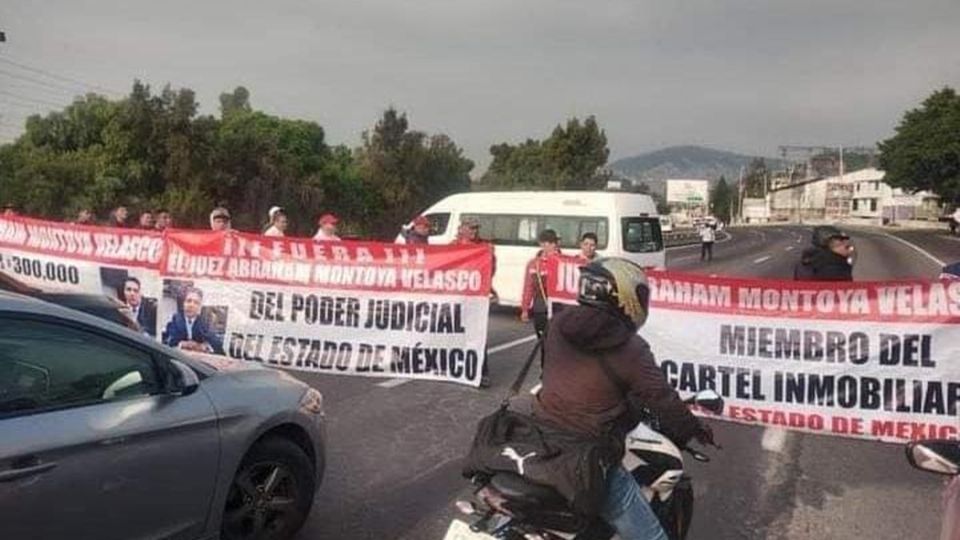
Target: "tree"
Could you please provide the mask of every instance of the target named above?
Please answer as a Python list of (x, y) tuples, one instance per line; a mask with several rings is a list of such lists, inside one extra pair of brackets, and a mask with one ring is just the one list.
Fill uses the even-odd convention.
[(951, 87), (946, 87), (929, 95), (920, 107), (906, 112), (892, 137), (879, 143), (879, 163), (885, 174), (884, 181), (894, 187), (899, 187), (911, 192), (929, 190), (938, 194), (946, 201), (960, 203), (960, 97)]
[(720, 180), (712, 187), (710, 195), (710, 202), (712, 209), (712, 215), (729, 224), (732, 220), (732, 213), (735, 195), (734, 191), (728, 184), (725, 177), (721, 176)]
[(491, 147), (492, 163), (481, 180), (484, 187), (512, 190), (519, 189), (581, 190), (586, 189), (601, 189), (605, 187), (608, 176), (600, 169), (606, 164), (609, 154), (605, 133), (592, 115), (582, 122), (577, 118), (569, 119), (565, 126), (557, 125), (549, 137), (542, 141), (530, 139), (516, 145), (501, 143)]
[(754, 158), (748, 166), (747, 173), (744, 179), (745, 187), (745, 196), (755, 198), (766, 196), (768, 185), (767, 185), (769, 173), (764, 158)]
[(411, 130), (406, 115), (391, 107), (386, 110), (371, 132), (363, 133), (364, 145), (357, 152), (357, 161), (362, 180), (380, 212), (370, 227), (375, 236), (382, 239), (392, 238), (398, 231), (400, 226), (424, 208), (452, 192), (468, 190), (470, 186), (469, 173), (475, 165), (463, 156), (462, 150), (446, 135), (428, 136), (422, 132)]

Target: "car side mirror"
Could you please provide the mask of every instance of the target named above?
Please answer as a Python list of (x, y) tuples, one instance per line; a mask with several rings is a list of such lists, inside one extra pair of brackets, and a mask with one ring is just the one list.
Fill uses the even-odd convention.
[(196, 373), (187, 365), (177, 360), (169, 359), (170, 373), (168, 379), (168, 393), (181, 396), (186, 396), (195, 392), (199, 387), (199, 379)]
[(715, 390), (703, 390), (694, 395), (694, 401), (696, 405), (715, 414), (722, 414), (724, 407), (724, 400)]
[(939, 474), (950, 475), (960, 475), (960, 441), (952, 440), (921, 440), (908, 443), (906, 447), (906, 453), (907, 459), (911, 465), (918, 469)]

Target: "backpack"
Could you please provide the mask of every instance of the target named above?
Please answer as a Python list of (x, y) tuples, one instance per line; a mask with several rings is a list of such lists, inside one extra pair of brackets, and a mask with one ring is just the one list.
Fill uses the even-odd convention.
[(510, 400), (518, 393), (533, 360), (543, 343), (540, 339), (534, 348), (509, 392), (497, 410), (480, 421), (468, 455), (463, 466), (463, 474), (468, 480), (480, 476), (488, 477), (501, 472), (518, 474), (528, 481), (555, 489), (577, 513), (589, 517), (598, 516), (606, 496), (609, 469), (619, 465), (623, 450), (623, 441), (614, 433), (599, 437), (570, 432), (530, 415), (509, 409)]

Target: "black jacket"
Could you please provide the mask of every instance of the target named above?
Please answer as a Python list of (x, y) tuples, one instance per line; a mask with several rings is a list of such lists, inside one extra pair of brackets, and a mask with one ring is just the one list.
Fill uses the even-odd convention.
[[(611, 313), (587, 306), (577, 306), (566, 309), (554, 318), (545, 345), (545, 360), (542, 379), (543, 386), (534, 405), (535, 415), (561, 427), (580, 433), (602, 435), (613, 430), (624, 434), (635, 426), (639, 419), (637, 412), (644, 406), (660, 416), (663, 434), (683, 445), (700, 430), (700, 424), (667, 381), (657, 365), (649, 346), (628, 323)], [(615, 382), (605, 374), (600, 362), (601, 355), (619, 380)], [(627, 399), (618, 384), (625, 386)]]
[(794, 279), (809, 281), (853, 281), (852, 267), (846, 258), (825, 248), (811, 247), (802, 252), (800, 262), (794, 267)]

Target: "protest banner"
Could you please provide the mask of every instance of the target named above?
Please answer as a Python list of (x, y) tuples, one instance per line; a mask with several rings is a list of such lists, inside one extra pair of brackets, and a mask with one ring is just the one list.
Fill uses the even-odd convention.
[(166, 235), (167, 247), (160, 267), (163, 291), (158, 318), (165, 323), (162, 339), (168, 345), (225, 354), (231, 357), (287, 369), (325, 373), (451, 381), (476, 386), (480, 382), (486, 340), (492, 260), (490, 246), (411, 246), (363, 242), (314, 242), (308, 239), (274, 238), (246, 234), (175, 231)]
[[(957, 438), (960, 419), (960, 282), (916, 281), (845, 283), (801, 282), (713, 277), (651, 270), (648, 275), (651, 287), (651, 314), (640, 334), (649, 342), (668, 381), (684, 395), (712, 387), (726, 399), (724, 419), (744, 423), (891, 442), (923, 438)], [(572, 258), (559, 259), (552, 291), (554, 300), (568, 302), (575, 298), (577, 265)]]
[(152, 336), (156, 335), (155, 320), (156, 301), (160, 291), (158, 271), (164, 245), (162, 234), (152, 231), (76, 225), (17, 217), (0, 217), (0, 272), (24, 285), (45, 291), (56, 291), (106, 295), (127, 302), (125, 286), (132, 277), (140, 284), (133, 283), (143, 303), (137, 311), (137, 318), (146, 333)]

